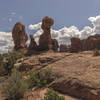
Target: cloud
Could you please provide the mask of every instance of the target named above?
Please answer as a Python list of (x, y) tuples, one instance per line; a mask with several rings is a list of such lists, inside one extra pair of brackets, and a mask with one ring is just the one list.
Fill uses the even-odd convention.
[(94, 29), (88, 26), (87, 26), (85, 27), (84, 28), (84, 29), (80, 31), (80, 35), (79, 38), (81, 39), (85, 39), (92, 35), (95, 35), (97, 33), (93, 31), (95, 30)]
[[(12, 37), (12, 33), (10, 32), (0, 32), (0, 54), (5, 53), (9, 52), (7, 51), (12, 51), (12, 50), (14, 46), (13, 38)], [(30, 41), (28, 40), (26, 44), (29, 45)]]
[(5, 53), (12, 50), (13, 46), (14, 46), (11, 32), (0, 32), (0, 53)]
[(29, 28), (31, 30), (36, 30), (41, 28), (42, 21), (41, 23), (40, 21), (40, 23), (32, 25), (33, 24), (29, 25), (28, 29)]
[(40, 30), (39, 30), (33, 35), (37, 44), (38, 45), (40, 44), (38, 43), (40, 35), (42, 35), (43, 31), (41, 28)]
[(11, 12), (11, 15), (16, 15), (16, 12)]
[[(79, 33), (80, 34), (78, 29), (76, 28), (78, 27), (72, 26), (68, 28), (66, 27), (62, 28), (59, 30), (52, 30), (51, 33), (52, 38), (58, 39), (57, 40), (60, 46), (61, 43), (62, 44), (70, 45), (70, 39), (73, 37), (79, 37)], [(56, 35), (56, 36), (53, 35), (57, 34)]]
[(11, 22), (12, 22), (12, 18), (9, 18), (8, 21)]
[(91, 22), (92, 23), (94, 27), (94, 31), (98, 31), (99, 30), (100, 32), (100, 14), (99, 16), (93, 17), (88, 18), (89, 22), (90, 20)]

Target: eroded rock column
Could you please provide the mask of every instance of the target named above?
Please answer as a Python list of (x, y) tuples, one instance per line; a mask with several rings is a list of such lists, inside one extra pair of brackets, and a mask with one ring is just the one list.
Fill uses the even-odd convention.
[(54, 20), (51, 18), (47, 16), (44, 18), (43, 17), (41, 28), (43, 29), (43, 33), (40, 37), (39, 42), (39, 51), (48, 50), (52, 50), (53, 46), (52, 44), (52, 40), (50, 32), (51, 27), (54, 23)]
[(15, 24), (12, 31), (12, 36), (14, 43), (14, 49), (16, 50), (23, 49), (27, 48), (26, 43), (26, 42), (28, 39), (27, 33), (26, 33), (25, 29), (25, 25), (23, 25), (23, 24), (19, 22)]

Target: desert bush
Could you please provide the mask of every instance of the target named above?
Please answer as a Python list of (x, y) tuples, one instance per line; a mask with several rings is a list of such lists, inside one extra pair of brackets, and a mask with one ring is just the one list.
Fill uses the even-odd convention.
[(94, 56), (100, 56), (100, 51), (97, 49), (95, 49), (93, 53)]
[(4, 54), (0, 55), (0, 75), (4, 75), (11, 74), (12, 69), (14, 68), (14, 64), (16, 63), (16, 59), (17, 60), (20, 58), (24, 57), (24, 55), (22, 51), (14, 51)]
[(3, 57), (0, 53), (0, 75), (4, 75), (6, 73), (6, 69), (4, 67)]
[(22, 77), (21, 73), (16, 69), (14, 69), (12, 74), (11, 75), (10, 79), (8, 79), (8, 80), (3, 86), (3, 91), (2, 91), (5, 96), (6, 96), (7, 100), (18, 100), (23, 97), (24, 93), (28, 87), (27, 83), (26, 82)]
[(16, 61), (16, 55), (14, 54), (9, 54), (9, 59), (8, 57), (7, 61), (4, 66), (7, 71), (8, 74), (11, 74), (11, 70), (12, 70)]
[(0, 62), (0, 75), (2, 76), (7, 74), (7, 72), (3, 65), (4, 64)]
[(51, 89), (49, 89), (45, 95), (43, 99), (40, 100), (65, 100), (64, 96), (59, 96), (57, 92)]
[(0, 61), (1, 61), (3, 57), (1, 53), (0, 56)]
[(34, 71), (30, 72), (30, 76), (29, 74), (30, 78), (29, 76), (30, 87), (32, 87), (36, 86), (40, 87), (40, 88), (45, 86), (54, 80), (54, 75), (51, 69), (49, 68), (45, 69), (43, 69), (38, 71)]

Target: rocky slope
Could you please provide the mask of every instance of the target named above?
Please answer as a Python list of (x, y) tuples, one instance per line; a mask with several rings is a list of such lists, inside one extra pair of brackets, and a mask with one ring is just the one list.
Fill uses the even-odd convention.
[[(33, 100), (33, 97), (37, 99), (34, 100), (40, 100), (41, 97), (43, 97), (47, 89), (48, 88), (52, 88), (60, 93), (59, 95), (63, 95), (62, 94), (65, 96), (66, 100), (100, 100), (100, 56), (93, 56), (93, 51), (84, 51), (86, 52), (74, 53), (61, 53), (47, 52), (35, 55), (25, 57), (18, 60), (15, 65), (17, 67), (19, 67), (20, 71), (25, 72), (27, 76), (27, 72), (31, 70), (39, 70), (45, 68), (51, 68), (54, 73), (56, 73), (57, 77), (54, 81), (47, 86), (46, 89), (38, 89), (36, 90), (32, 89), (31, 91), (27, 91), (23, 99), (24, 100)], [(72, 98), (73, 97), (75, 98)], [(79, 99), (76, 99), (77, 98)]]
[(46, 52), (48, 53), (43, 53), (39, 55), (28, 57), (24, 59), (20, 59), (23, 61), (18, 61), (20, 62), (15, 65), (20, 66), (21, 71), (26, 71), (31, 69), (36, 70), (38, 70), (46, 67), (47, 69), (48, 67), (52, 68), (53, 72), (60, 76), (48, 86), (51, 88), (51, 87), (57, 91), (66, 95), (70, 95), (81, 99), (84, 100), (100, 100), (100, 65), (100, 56), (96, 57), (93, 56), (93, 52), (91, 51), (86, 52), (76, 53), (52, 53)]
[[(21, 100), (42, 100), (40, 99), (44, 97), (46, 92), (47, 92), (48, 88), (44, 88), (42, 89), (38, 89), (34, 91), (30, 91), (26, 92), (23, 99)], [(80, 100), (73, 97), (67, 95), (61, 94), (59, 93), (60, 96), (64, 96), (65, 98), (65, 100)]]

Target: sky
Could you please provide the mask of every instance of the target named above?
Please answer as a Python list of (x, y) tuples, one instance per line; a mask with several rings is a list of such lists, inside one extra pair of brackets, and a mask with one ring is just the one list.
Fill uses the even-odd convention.
[(55, 21), (55, 23), (53, 27), (56, 29), (63, 28), (61, 27), (66, 26), (68, 27), (73, 25), (79, 27), (77, 28), (81, 29), (85, 26), (90, 25), (88, 26), (92, 26), (92, 25), (88, 20), (88, 18), (92, 16), (96, 16), (100, 14), (100, 0), (0, 0), (0, 31), (7, 31), (7, 32), (12, 30), (14, 24), (19, 21), (26, 25), (26, 30), (29, 32), (28, 28), (27, 28), (29, 24), (35, 24), (41, 21), (44, 16), (48, 16), (52, 17)]
[[(81, 39), (85, 39), (90, 36), (95, 34), (100, 33), (100, 0), (0, 0), (0, 53), (5, 53), (12, 50), (14, 46), (14, 43), (12, 37), (12, 32), (11, 32), (13, 27), (16, 22), (20, 22), (24, 24), (25, 24), (27, 33), (30, 34), (32, 33), (34, 37), (37, 44), (40, 36), (43, 32), (43, 31), (41, 28), (41, 23), (42, 19), (46, 16), (49, 16), (53, 18), (55, 23), (51, 29), (51, 36), (58, 41), (59, 45), (63, 44), (68, 45), (72, 44), (71, 43), (70, 40), (72, 37), (76, 37)], [(27, 43), (28, 45), (30, 41), (28, 39)]]

